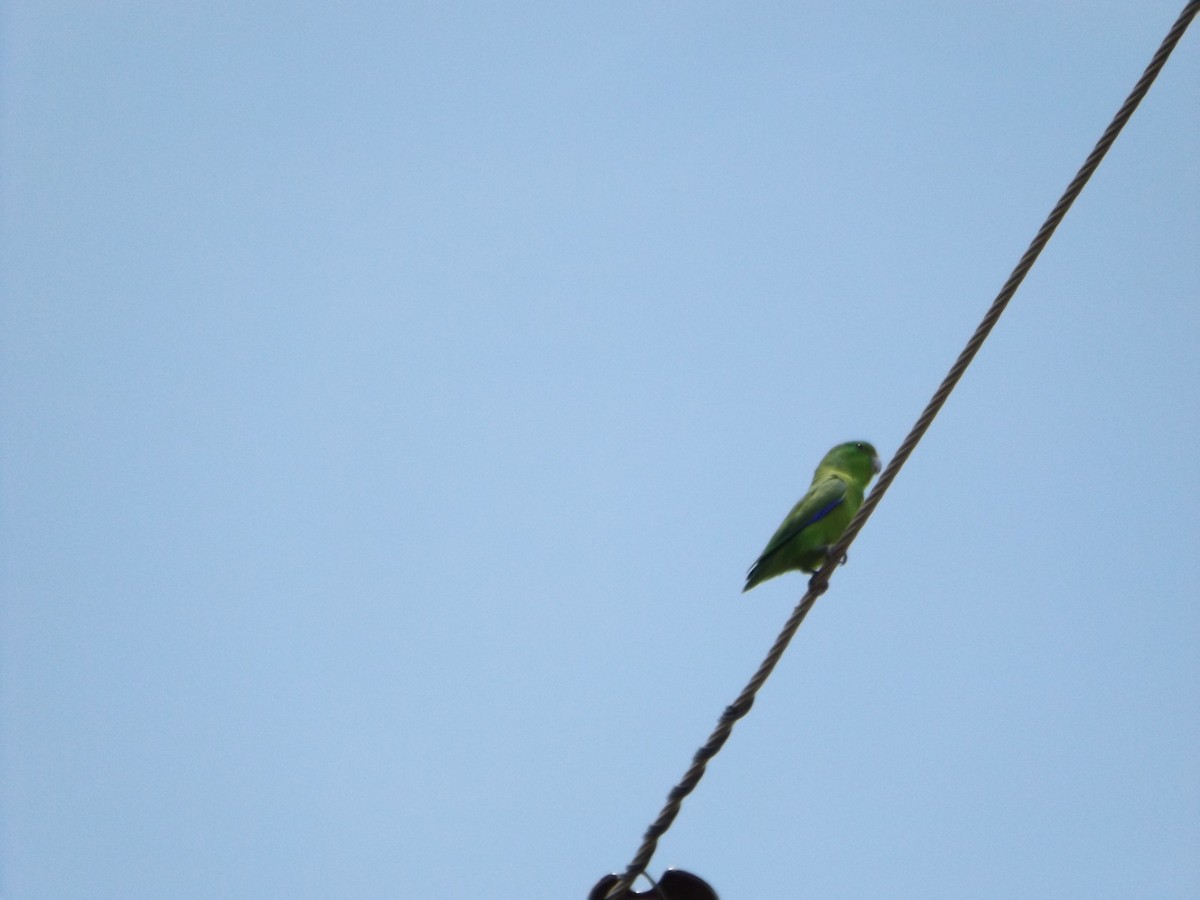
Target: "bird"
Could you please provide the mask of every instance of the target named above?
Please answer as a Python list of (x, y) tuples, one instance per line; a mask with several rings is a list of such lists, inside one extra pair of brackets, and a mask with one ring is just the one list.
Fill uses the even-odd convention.
[(793, 569), (809, 573), (817, 571), (826, 561), (829, 551), (838, 541), (863, 502), (865, 489), (882, 465), (874, 447), (866, 441), (850, 441), (836, 446), (827, 453), (816, 469), (809, 490), (795, 505), (768, 542), (762, 553), (748, 571), (743, 593), (766, 580)]

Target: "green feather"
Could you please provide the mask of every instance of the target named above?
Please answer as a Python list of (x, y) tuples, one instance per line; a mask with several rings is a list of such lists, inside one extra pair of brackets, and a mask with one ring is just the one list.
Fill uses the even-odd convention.
[(873, 446), (865, 441), (842, 443), (828, 452), (816, 469), (810, 488), (784, 520), (748, 573), (744, 593), (763, 581), (791, 570), (815, 572), (824, 564), (829, 549), (839, 540), (863, 501), (865, 489), (880, 468), (880, 460)]

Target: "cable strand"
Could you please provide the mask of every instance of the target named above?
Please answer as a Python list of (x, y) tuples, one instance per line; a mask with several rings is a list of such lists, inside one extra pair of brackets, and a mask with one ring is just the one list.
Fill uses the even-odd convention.
[(965, 346), (834, 548), (829, 552), (826, 563), (810, 579), (808, 590), (794, 609), (768, 653), (737, 699), (722, 713), (713, 732), (697, 752), (680, 782), (669, 793), (667, 802), (646, 831), (641, 846), (619, 880), (609, 889), (606, 898), (623, 898), (635, 879), (644, 871), (656, 849), (659, 840), (677, 817), (684, 799), (696, 788), (709, 762), (726, 742), (736, 721), (748, 713), (758, 691), (766, 681), (817, 599), (827, 590), (830, 577), (965, 372), (1057, 228), (1148, 91), (1180, 39), (1200, 9), (1200, 0), (1189, 0), (1142, 75), (1020, 259)]

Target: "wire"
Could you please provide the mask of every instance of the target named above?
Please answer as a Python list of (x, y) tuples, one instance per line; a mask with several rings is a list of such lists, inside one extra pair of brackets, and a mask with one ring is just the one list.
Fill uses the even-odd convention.
[(606, 898), (623, 898), (638, 875), (643, 873), (663, 836), (679, 813), (683, 800), (693, 791), (704, 774), (708, 762), (720, 750), (731, 733), (734, 723), (748, 712), (759, 689), (771, 673), (817, 599), (828, 589), (829, 578), (933, 421), (1066, 214), (1153, 83), (1185, 31), (1200, 10), (1200, 0), (1191, 0), (1180, 14), (1145, 71), (1037, 233), (964, 348), (835, 547), (831, 549), (822, 568), (810, 579), (809, 587), (752, 678), (733, 703), (724, 710), (707, 742), (694, 754), (693, 761), (683, 778), (669, 793), (667, 802), (645, 833), (641, 846), (621, 877), (608, 892)]

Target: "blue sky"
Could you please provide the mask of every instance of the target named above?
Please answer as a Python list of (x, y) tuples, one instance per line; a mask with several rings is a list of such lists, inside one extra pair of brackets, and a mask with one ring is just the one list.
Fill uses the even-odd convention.
[[(604, 872), (622, 869), (693, 752), (756, 667), (805, 586), (794, 574), (739, 595), (743, 574), (833, 443), (865, 437), (890, 457), (1051, 207), (1145, 66), (1182, 3), (710, 4), (7, 4), (3, 13), (0, 545), (0, 894), (25, 898), (396, 897), (581, 897)], [(1200, 42), (1193, 28), (1062, 227), (965, 379), (871, 520), (769, 683), (663, 841), (650, 871), (678, 865), (706, 877), (725, 897), (1194, 897), (1200, 894), (1200, 480), (1194, 455), (1200, 438)]]

